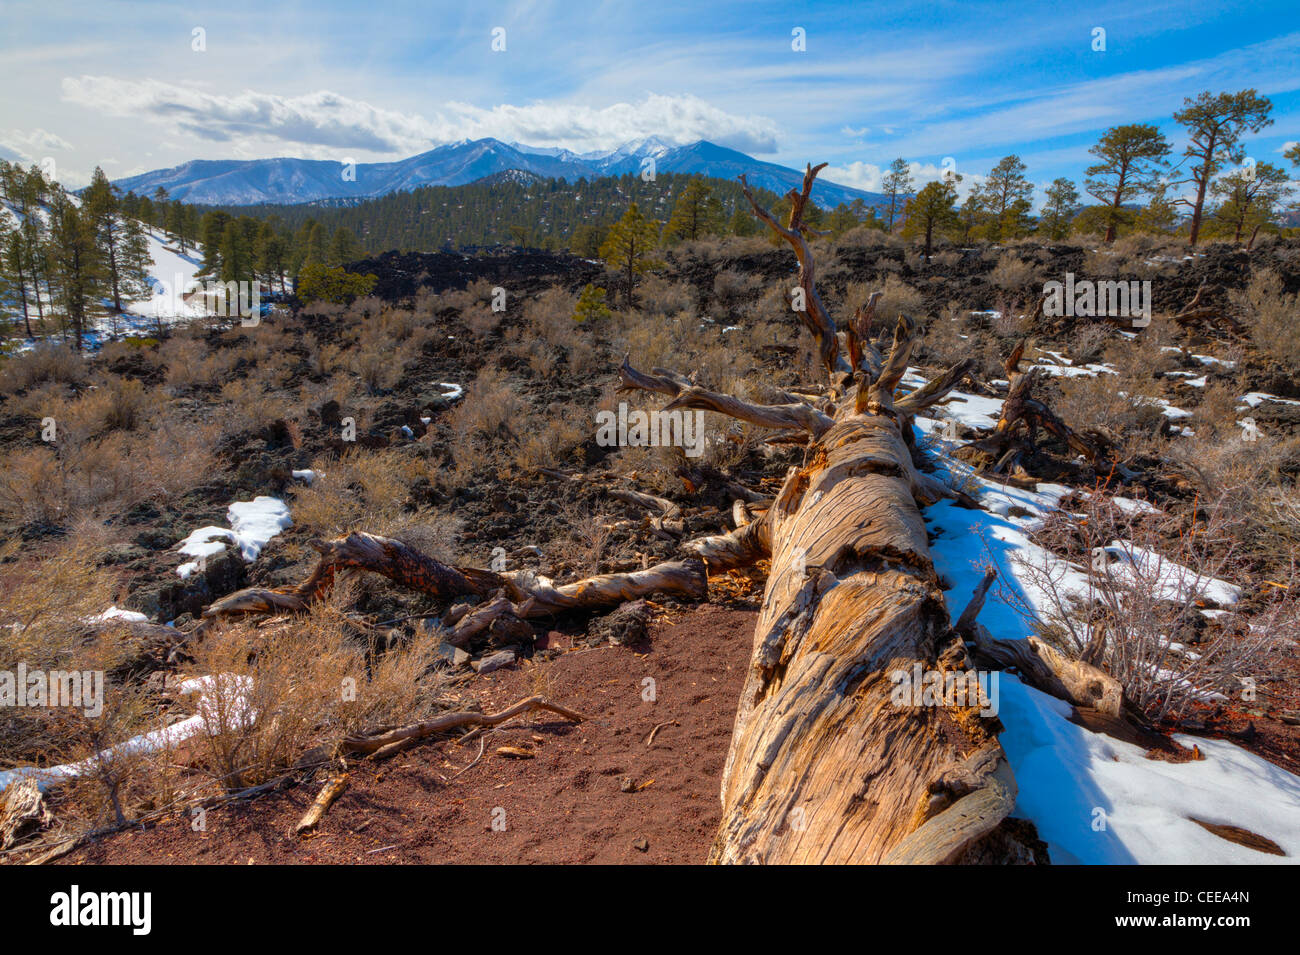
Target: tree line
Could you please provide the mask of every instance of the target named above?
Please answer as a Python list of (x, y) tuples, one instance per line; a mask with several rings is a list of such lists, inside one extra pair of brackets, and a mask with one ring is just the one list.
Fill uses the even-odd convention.
[[(928, 261), (936, 234), (958, 241), (1014, 239), (1037, 232), (1056, 241), (1072, 233), (1101, 234), (1107, 244), (1126, 231), (1169, 235), (1185, 233), (1192, 247), (1204, 236), (1252, 244), (1260, 231), (1280, 233), (1282, 216), (1292, 210), (1288, 171), (1268, 162), (1246, 161), (1242, 138), (1271, 125), (1272, 102), (1251, 88), (1235, 93), (1201, 93), (1172, 115), (1186, 133), (1189, 142), (1176, 162), (1172, 161), (1173, 148), (1156, 124), (1125, 124), (1109, 128), (1089, 150), (1095, 161), (1086, 168), (1083, 189), (1096, 203), (1084, 206), (1075, 183), (1064, 177), (1055, 179), (1045, 190), (1046, 201), (1037, 219), (1030, 215), (1033, 184), (1026, 178), (1026, 166), (1016, 154), (1002, 158), (959, 205), (957, 185), (963, 177), (952, 172), (920, 189), (904, 204), (904, 233), (922, 237)], [(905, 191), (911, 187), (905, 161), (897, 160), (891, 170)], [(1300, 146), (1292, 145), (1283, 158), (1300, 166)], [(1189, 195), (1176, 195), (1181, 185)]]

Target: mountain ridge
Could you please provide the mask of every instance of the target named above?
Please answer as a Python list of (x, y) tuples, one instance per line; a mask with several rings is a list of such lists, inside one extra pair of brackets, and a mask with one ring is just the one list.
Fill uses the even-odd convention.
[[(150, 196), (160, 185), (174, 198), (201, 205), (305, 204), (324, 201), (369, 199), (431, 185), (464, 185), (512, 170), (567, 181), (641, 173), (644, 162), (653, 159), (656, 173), (680, 173), (732, 180), (743, 172), (752, 185), (783, 193), (800, 185), (802, 172), (764, 161), (705, 140), (676, 146), (654, 136), (628, 142), (609, 152), (579, 155), (568, 150), (505, 143), (492, 137), (443, 145), (403, 160), (345, 165), (336, 161), (281, 157), (251, 160), (190, 160), (172, 168), (155, 170), (114, 181), (120, 189)], [(813, 201), (828, 207), (860, 198), (872, 206), (884, 200), (881, 195), (819, 179), (813, 188)]]

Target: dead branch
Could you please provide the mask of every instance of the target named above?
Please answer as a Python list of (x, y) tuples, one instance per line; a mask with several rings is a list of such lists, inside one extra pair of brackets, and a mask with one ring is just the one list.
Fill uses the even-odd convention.
[(620, 382), (619, 391), (644, 390), (670, 396), (672, 400), (665, 406), (665, 410), (684, 409), (710, 410), (746, 422), (773, 429), (792, 428), (802, 429), (818, 436), (833, 424), (832, 418), (803, 402), (778, 405), (763, 405), (751, 403), (730, 395), (707, 390), (662, 369), (656, 368), (653, 374), (646, 374), (633, 369), (626, 356), (619, 370)]
[(791, 204), (788, 224), (784, 227), (756, 200), (743, 174), (739, 178), (744, 193), (756, 216), (790, 244), (799, 263), (798, 282), (804, 296), (804, 309), (795, 310), (801, 321), (813, 335), (822, 361), (833, 387), (838, 386), (839, 380), (852, 371), (840, 356), (835, 324), (823, 304), (815, 287), (815, 263), (805, 235), (806, 228), (802, 220), (816, 176), (827, 165), (823, 163), (815, 166), (807, 166), (801, 190), (791, 190), (788, 194)]
[(435, 734), (466, 726), (483, 727), (496, 726), (525, 712), (536, 710), (550, 711), (576, 724), (587, 720), (585, 716), (553, 702), (542, 696), (533, 696), (520, 701), (494, 714), (485, 714), (468, 711), (459, 711), (443, 714), (433, 719), (371, 735), (348, 736), (341, 742), (341, 750), (356, 755), (376, 754), (398, 742), (422, 739)]
[(300, 835), (314, 830), (331, 806), (349, 785), (350, 774), (342, 773), (330, 779), (321, 790), (311, 805), (295, 827), (295, 835)]

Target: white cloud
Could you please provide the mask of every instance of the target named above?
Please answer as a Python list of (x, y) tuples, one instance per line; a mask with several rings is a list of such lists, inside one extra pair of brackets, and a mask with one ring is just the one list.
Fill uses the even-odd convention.
[(55, 151), (72, 151), (72, 145), (57, 135), (40, 128), (27, 131), (11, 128), (0, 133), (0, 143), (26, 162), (34, 162)]
[[(823, 177), (839, 184), (873, 192), (880, 192), (886, 168), (871, 163), (857, 161), (841, 166), (828, 166)], [(942, 179), (946, 171), (942, 165), (931, 163), (921, 163), (913, 161), (909, 163), (909, 170), (916, 190), (928, 183)], [(965, 172), (959, 167), (953, 167), (963, 178), (957, 185), (958, 196), (963, 199), (975, 185), (982, 183), (988, 177)]]
[(65, 77), (62, 86), (64, 100), (114, 116), (147, 117), (208, 141), (227, 142), (234, 151), (263, 155), (269, 144), (292, 144), (318, 156), (333, 155), (339, 148), (400, 157), (427, 150), (434, 143), (491, 137), (545, 147), (558, 146), (580, 151), (612, 148), (627, 141), (651, 135), (682, 143), (706, 138), (743, 151), (770, 152), (775, 148), (778, 127), (767, 117), (732, 115), (694, 96), (646, 95), (639, 103), (619, 102), (599, 108), (565, 103), (503, 104), (488, 109), (456, 101), (447, 103), (431, 117), (381, 108), (325, 90), (294, 97), (248, 90), (232, 95), (152, 79), (139, 81), (100, 76)]

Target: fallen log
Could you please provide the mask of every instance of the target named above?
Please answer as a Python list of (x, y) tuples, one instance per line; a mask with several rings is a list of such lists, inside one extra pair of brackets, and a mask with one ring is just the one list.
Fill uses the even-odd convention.
[(881, 356), (862, 327), (845, 330), (845, 347), (815, 288), (815, 265), (802, 217), (819, 167), (809, 166), (801, 189), (790, 191), (790, 219), (781, 225), (741, 182), (755, 215), (792, 246), (799, 264), (800, 320), (813, 335), (828, 384), (819, 404), (756, 407), (703, 389), (659, 368), (645, 376), (625, 362), (620, 374), (625, 387), (643, 388), (754, 423), (803, 433), (808, 448), (805, 466), (793, 469), (766, 513), (734, 531), (691, 545), (715, 570), (770, 555), (771, 566), (723, 778), (723, 819), (709, 859), (714, 862), (954, 862), (999, 827), (1014, 803), (1014, 780), (996, 736), (1000, 726), (973, 707), (932, 707), (895, 703), (895, 675), (918, 664), (925, 670), (960, 673), (969, 664), (962, 641), (951, 630), (917, 502), (934, 497), (936, 483), (917, 474), (904, 435), (912, 415), (945, 398), (962, 375), (955, 369), (926, 390), (894, 400), (917, 333), (916, 325), (900, 316), (888, 355)]

